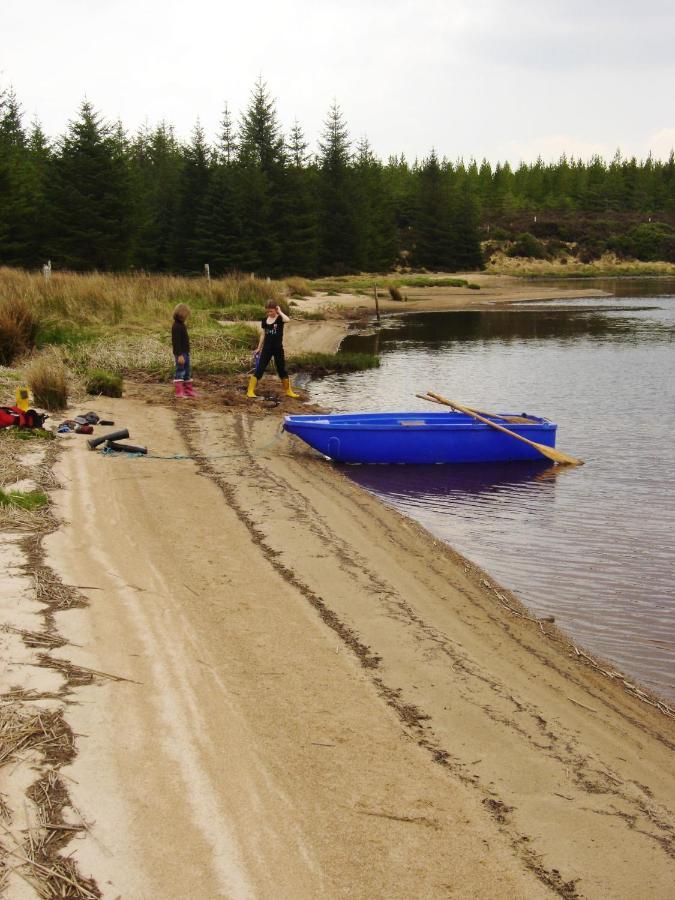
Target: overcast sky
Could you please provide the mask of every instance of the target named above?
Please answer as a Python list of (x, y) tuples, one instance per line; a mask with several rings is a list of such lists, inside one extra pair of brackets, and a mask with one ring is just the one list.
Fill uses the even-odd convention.
[(563, 151), (586, 158), (596, 152), (611, 157), (618, 147), (626, 155), (667, 157), (675, 142), (675, 2), (668, 0), (425, 0), (262, 0), (253, 3), (207, 0), (3, 0), (0, 9), (0, 86), (14, 86), (28, 119), (37, 116), (50, 136), (61, 134), (85, 95), (107, 119), (120, 119), (132, 132), (145, 122), (170, 121), (184, 138), (199, 117), (210, 138), (215, 134), (225, 100), (236, 115), (246, 106), (254, 80), (261, 74), (277, 101), (280, 120), (286, 130), (297, 117), (313, 146), (333, 98), (340, 103), (354, 141), (366, 135), (380, 157), (403, 152), (408, 158), (423, 157), (433, 146), (441, 156), (513, 161), (557, 158)]

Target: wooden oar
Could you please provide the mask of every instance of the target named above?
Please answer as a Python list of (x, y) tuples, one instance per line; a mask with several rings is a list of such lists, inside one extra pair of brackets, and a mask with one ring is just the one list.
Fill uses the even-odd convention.
[(485, 424), (533, 447), (543, 455), (557, 463), (563, 465), (583, 465), (583, 461), (575, 458), (552, 448), (530, 440), (510, 430), (471, 410), (445, 398), (433, 392), (427, 391), (428, 395), (436, 401), (466, 414)]
[[(466, 407), (471, 410), (470, 411), (486, 417), (496, 418), (503, 421), (515, 424), (532, 424), (532, 419), (526, 416), (506, 416)], [(429, 402), (439, 403), (439, 401), (428, 395), (417, 394), (414, 396)]]

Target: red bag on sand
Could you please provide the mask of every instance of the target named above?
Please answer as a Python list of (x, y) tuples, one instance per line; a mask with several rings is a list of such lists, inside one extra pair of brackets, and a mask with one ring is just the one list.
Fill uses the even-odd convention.
[(28, 428), (42, 428), (45, 420), (47, 416), (39, 413), (33, 409), (23, 410), (19, 407), (3, 407), (0, 407), (0, 429), (9, 427)]

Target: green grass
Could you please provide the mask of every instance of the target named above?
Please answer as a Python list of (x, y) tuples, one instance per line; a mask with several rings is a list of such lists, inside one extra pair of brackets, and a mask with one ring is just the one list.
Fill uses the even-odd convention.
[(533, 280), (545, 278), (567, 279), (590, 278), (635, 277), (675, 277), (675, 265), (667, 269), (664, 264), (656, 264), (652, 266), (643, 263), (638, 269), (635, 265), (627, 264), (628, 265), (600, 266), (595, 267), (579, 265), (572, 268), (566, 267), (553, 267), (548, 271), (531, 271), (526, 269), (511, 273), (521, 277)]
[(43, 440), (50, 441), (55, 439), (55, 434), (45, 429), (32, 429), (11, 427), (1, 431), (2, 439), (26, 441), (35, 440)]
[(35, 342), (36, 348), (41, 349), (49, 345), (70, 347), (92, 340), (101, 335), (101, 328), (81, 326), (71, 323), (52, 320), (44, 320), (40, 322)]
[(294, 372), (301, 370), (315, 375), (359, 371), (380, 367), (380, 358), (376, 355), (360, 353), (339, 353), (335, 354), (314, 352), (295, 355), (289, 361)]
[(6, 492), (0, 488), (0, 507), (14, 507), (29, 511), (33, 511), (45, 507), (49, 501), (48, 497), (44, 492), (37, 490), (26, 492), (12, 491)]
[(466, 279), (444, 276), (422, 275), (382, 275), (374, 274), (368, 275), (342, 276), (338, 277), (318, 279), (312, 282), (313, 290), (326, 292), (332, 296), (340, 293), (363, 294), (372, 294), (374, 285), (377, 284), (379, 290), (386, 291), (390, 287), (414, 287), (418, 288), (431, 287), (466, 287), (470, 284)]

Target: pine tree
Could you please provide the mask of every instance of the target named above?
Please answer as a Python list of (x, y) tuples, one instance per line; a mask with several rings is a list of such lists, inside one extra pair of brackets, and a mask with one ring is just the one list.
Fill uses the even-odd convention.
[(470, 187), (469, 182), (467, 178), (458, 181), (453, 190), (450, 197), (450, 214), (449, 221), (451, 233), (450, 249), (451, 257), (448, 261), (448, 267), (450, 271), (462, 271), (482, 269), (484, 265), (480, 242), (478, 211), (476, 201)]
[(382, 165), (373, 153), (367, 138), (363, 138), (358, 144), (353, 169), (354, 188), (357, 225), (357, 267), (364, 271), (387, 271), (392, 267), (397, 255), (397, 235), (394, 204), (392, 198), (387, 195)]
[(235, 132), (230, 113), (228, 104), (225, 103), (223, 114), (221, 121), (221, 128), (216, 147), (215, 155), (218, 162), (228, 166), (234, 164), (237, 154), (237, 142)]
[(281, 261), (281, 267), (284, 274), (310, 276), (316, 275), (318, 270), (318, 226), (316, 204), (316, 169), (309, 164), (308, 145), (297, 119), (290, 133), (286, 156), (286, 163), (282, 185), (282, 199), (281, 218), (283, 223)]
[(134, 239), (133, 260), (135, 266), (152, 271), (170, 271), (174, 264), (174, 241), (177, 225), (177, 209), (182, 161), (180, 147), (171, 126), (162, 121), (152, 132), (146, 127), (138, 134), (131, 147), (131, 169), (133, 181), (134, 205)]
[(92, 269), (109, 270), (121, 269), (128, 265), (131, 238), (129, 225), (131, 220), (130, 187), (125, 159), (118, 144), (89, 101), (82, 102), (77, 119), (71, 122), (53, 160), (49, 197), (53, 228), (53, 252), (49, 255), (61, 266), (78, 270)]
[(192, 132), (191, 142), (183, 148), (177, 203), (177, 210), (172, 255), (174, 267), (183, 272), (202, 272), (204, 263), (209, 261), (205, 257), (205, 249), (200, 246), (197, 230), (197, 220), (209, 188), (211, 153), (206, 141), (203, 129), (198, 120)]
[(248, 109), (242, 116), (240, 131), (236, 185), (236, 196), (238, 217), (241, 227), (237, 259), (243, 269), (261, 274), (278, 275), (281, 271), (281, 255), (283, 228), (282, 213), (280, 201), (284, 166), (283, 141), (277, 117), (275, 102), (270, 96), (265, 83), (259, 78), (254, 87)]
[(10, 265), (23, 265), (29, 262), (33, 210), (27, 167), (29, 155), (26, 134), (23, 127), (21, 108), (13, 90), (0, 92), (0, 261)]
[(31, 200), (30, 218), (24, 265), (31, 267), (43, 264), (48, 258), (48, 249), (50, 240), (48, 195), (51, 160), (51, 149), (39, 122), (35, 120), (32, 124), (28, 140), (27, 179)]
[(454, 241), (448, 185), (443, 175), (436, 153), (434, 149), (418, 171), (418, 191), (414, 225), (415, 235), (414, 260), (415, 264), (432, 270), (451, 270), (454, 265)]
[(356, 270), (357, 265), (356, 214), (350, 166), (351, 157), (348, 130), (338, 103), (334, 102), (330, 108), (319, 145), (320, 239), (320, 266), (324, 273), (343, 273)]

